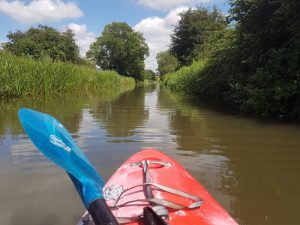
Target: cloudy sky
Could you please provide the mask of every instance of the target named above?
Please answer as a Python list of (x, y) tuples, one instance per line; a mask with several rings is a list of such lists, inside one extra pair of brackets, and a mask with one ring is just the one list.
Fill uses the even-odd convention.
[(108, 0), (26, 0), (0, 0), (0, 42), (5, 42), (8, 31), (25, 30), (32, 26), (36, 26), (39, 24), (46, 24), (62, 31), (68, 27), (74, 31), (77, 43), (80, 48), (81, 55), (84, 55), (89, 48), (90, 43), (94, 41), (96, 37), (100, 35), (105, 25), (114, 21), (125, 22), (137, 30), (143, 33), (150, 49), (150, 57), (146, 59), (146, 68), (156, 70), (156, 64), (155, 56), (159, 52), (167, 49), (170, 43), (170, 34), (172, 33), (173, 27), (178, 19), (178, 13), (188, 8), (198, 5), (209, 7), (216, 6), (226, 14), (228, 7), (227, 0)]

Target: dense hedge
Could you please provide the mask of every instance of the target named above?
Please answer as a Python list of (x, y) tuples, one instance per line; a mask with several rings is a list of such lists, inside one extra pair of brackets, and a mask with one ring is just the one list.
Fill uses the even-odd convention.
[[(268, 1), (264, 0), (256, 1), (239, 0), (230, 2), (231, 6), (229, 20), (234, 27), (223, 31), (219, 31), (217, 35), (211, 35), (208, 42), (200, 48), (199, 55), (205, 56), (207, 62), (203, 65), (203, 60), (193, 63), (190, 67), (185, 67), (172, 74), (165, 76), (164, 80), (166, 85), (178, 91), (204, 97), (235, 109), (267, 118), (279, 118), (300, 120), (300, 19), (299, 15), (300, 7), (300, 0), (280, 0)], [(222, 37), (217, 39), (213, 37)]]

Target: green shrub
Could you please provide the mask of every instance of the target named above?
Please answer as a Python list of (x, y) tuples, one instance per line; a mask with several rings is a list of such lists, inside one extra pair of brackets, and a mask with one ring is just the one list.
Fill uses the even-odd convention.
[(170, 73), (165, 75), (162, 77), (163, 83), (169, 87), (170, 89), (178, 91), (182, 93), (192, 93), (197, 91), (197, 84), (196, 86), (197, 81), (201, 78), (201, 73), (206, 63), (204, 60), (193, 62), (192, 65), (180, 68), (179, 70), (174, 73)]

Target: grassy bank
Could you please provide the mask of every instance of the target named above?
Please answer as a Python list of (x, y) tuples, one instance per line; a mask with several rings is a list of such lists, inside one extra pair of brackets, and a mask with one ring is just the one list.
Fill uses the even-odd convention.
[(59, 62), (53, 62), (50, 60), (44, 60), (36, 61), (27, 57), (17, 57), (7, 53), (0, 52), (0, 97), (16, 97), (26, 95), (30, 95), (50, 93), (69, 93), (88, 90), (93, 91), (95, 90), (116, 87), (131, 87), (135, 85), (135, 82), (133, 78), (123, 77), (113, 71), (96, 71), (95, 69), (77, 65)]

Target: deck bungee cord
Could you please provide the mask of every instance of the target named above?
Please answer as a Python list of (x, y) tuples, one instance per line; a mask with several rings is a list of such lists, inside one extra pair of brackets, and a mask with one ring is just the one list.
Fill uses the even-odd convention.
[[(169, 210), (173, 210), (192, 209), (198, 208), (202, 205), (203, 201), (200, 197), (164, 185), (151, 182), (151, 169), (149, 169), (149, 165), (172, 166), (170, 162), (166, 162), (154, 160), (143, 160), (143, 161), (131, 164), (132, 167), (137, 166), (142, 168), (143, 175), (142, 179), (144, 180), (142, 184), (138, 185), (132, 186), (124, 190), (123, 186), (117, 185), (112, 186), (104, 189), (104, 199), (111, 200), (111, 204), (108, 206), (113, 210), (118, 209), (122, 207), (129, 207), (133, 205), (145, 203), (145, 207), (142, 213), (133, 217), (116, 217), (118, 223), (123, 224), (131, 223), (135, 221), (143, 221), (145, 224), (151, 218), (155, 217), (156, 224), (152, 220), (152, 225), (158, 224), (158, 225), (162, 224), (163, 225), (168, 224), (167, 222), (169, 218)], [(189, 205), (185, 205), (178, 203), (174, 202), (170, 199), (166, 199), (155, 197), (152, 192), (153, 190), (168, 193), (179, 196), (187, 199), (192, 201)], [(133, 192), (141, 186), (144, 190), (145, 194), (145, 198), (135, 199), (129, 201), (123, 202), (119, 204), (120, 199), (125, 195), (131, 191)], [(92, 218), (89, 214), (85, 214), (82, 219), (83, 225), (92, 225)], [(159, 223), (156, 221), (160, 221)]]

